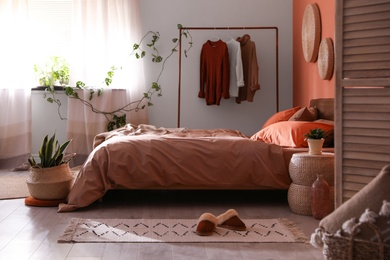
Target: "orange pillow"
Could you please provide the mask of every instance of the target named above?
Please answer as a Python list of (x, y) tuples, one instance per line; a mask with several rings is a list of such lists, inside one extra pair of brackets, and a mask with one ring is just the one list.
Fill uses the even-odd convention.
[(286, 121), (302, 107), (299, 106), (278, 112), (273, 115), (266, 121), (262, 127), (262, 129), (272, 124), (282, 121)]
[(319, 128), (333, 133), (333, 125), (316, 122), (304, 121), (281, 121), (273, 124), (261, 130), (252, 136), (251, 137), (252, 140), (257, 140), (262, 141), (266, 143), (271, 143), (276, 144), (280, 146), (287, 147), (308, 147), (307, 141), (305, 139), (304, 134), (310, 131), (310, 129)]

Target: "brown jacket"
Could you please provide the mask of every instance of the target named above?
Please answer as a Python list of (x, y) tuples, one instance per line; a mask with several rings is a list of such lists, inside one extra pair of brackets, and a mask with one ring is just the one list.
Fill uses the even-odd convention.
[(237, 38), (241, 45), (241, 51), (243, 68), (244, 80), (245, 85), (239, 89), (239, 94), (236, 98), (236, 103), (242, 103), (240, 102), (246, 100), (249, 102), (253, 102), (254, 96), (256, 91), (260, 89), (260, 85), (258, 82), (258, 73), (259, 69), (257, 59), (256, 48), (255, 43), (251, 40), (249, 35), (245, 34), (244, 36)]

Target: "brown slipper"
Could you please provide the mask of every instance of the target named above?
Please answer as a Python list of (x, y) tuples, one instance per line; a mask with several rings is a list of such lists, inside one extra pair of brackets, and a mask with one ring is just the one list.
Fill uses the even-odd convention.
[(244, 222), (238, 217), (238, 213), (233, 209), (229, 209), (229, 210), (222, 214), (217, 217), (218, 223), (218, 227), (224, 228), (237, 231), (244, 231), (246, 230), (246, 226)]
[(198, 220), (197, 226), (196, 229), (196, 234), (202, 236), (209, 236), (213, 234), (218, 222), (217, 218), (212, 214), (210, 213), (203, 213)]

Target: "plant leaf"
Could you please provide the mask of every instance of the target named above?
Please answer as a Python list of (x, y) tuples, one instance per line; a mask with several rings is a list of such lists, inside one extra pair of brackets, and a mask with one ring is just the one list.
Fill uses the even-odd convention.
[(69, 140), (65, 142), (61, 145), (59, 149), (61, 154), (63, 154), (65, 150), (68, 146), (72, 140), (73, 139)]
[(41, 161), (41, 165), (45, 163), (45, 154), (44, 156), (45, 152), (46, 146), (48, 139), (48, 135), (46, 135), (43, 140), (42, 145), (39, 151), (39, 156)]
[(41, 162), (42, 163), (42, 167), (46, 167), (50, 165), (50, 159), (52, 158), (52, 154), (54, 149), (55, 133), (54, 133), (52, 137), (46, 142), (46, 145), (43, 150), (44, 162), (45, 163)]

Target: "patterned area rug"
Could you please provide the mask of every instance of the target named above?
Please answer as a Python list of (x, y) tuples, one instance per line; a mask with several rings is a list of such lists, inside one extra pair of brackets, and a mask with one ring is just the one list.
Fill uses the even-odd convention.
[(117, 242), (122, 243), (126, 242), (135, 243), (178, 242), (192, 243), (197, 242), (238, 242), (247, 243), (251, 242), (264, 243), (275, 243), (279, 242), (288, 243), (292, 243), (297, 242), (304, 243), (308, 242), (308, 237), (293, 223), (287, 219), (249, 219), (243, 220), (247, 227), (247, 231), (233, 231), (221, 228), (217, 228), (212, 236), (199, 236), (194, 232), (198, 221), (195, 219), (87, 219), (73, 218), (63, 233), (58, 240), (58, 242), (84, 242), (113, 243)]

